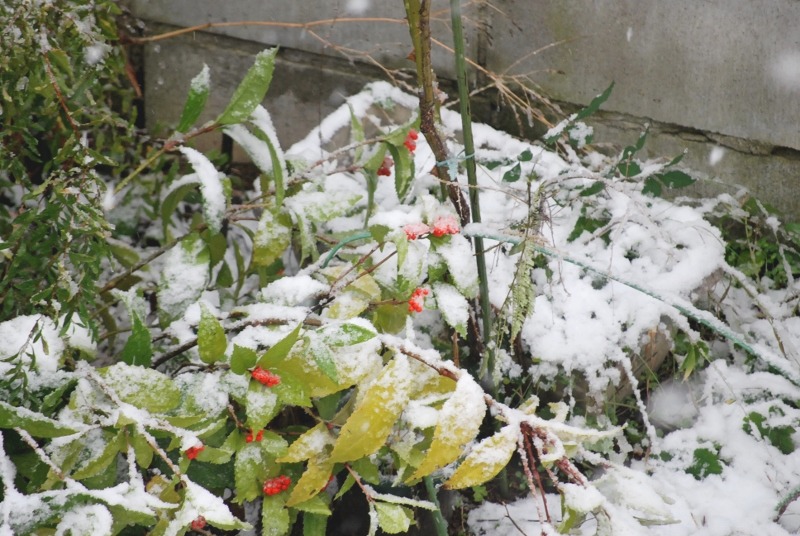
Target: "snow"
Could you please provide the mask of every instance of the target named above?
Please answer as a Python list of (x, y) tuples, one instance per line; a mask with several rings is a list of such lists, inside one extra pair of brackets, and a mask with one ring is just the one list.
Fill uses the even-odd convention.
[(224, 175), (220, 173), (207, 157), (195, 149), (181, 145), (179, 150), (187, 159), (195, 171), (194, 178), (199, 182), (202, 195), (205, 220), (211, 230), (219, 232), (226, 208), (226, 199), (221, 180)]

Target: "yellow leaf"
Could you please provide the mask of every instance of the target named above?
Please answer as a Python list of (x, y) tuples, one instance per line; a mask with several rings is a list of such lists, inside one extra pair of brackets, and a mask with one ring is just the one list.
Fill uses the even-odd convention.
[(386, 443), (387, 438), (397, 420), (408, 402), (414, 378), (410, 373), (408, 358), (403, 355), (398, 355), (384, 368), (380, 375), (367, 391), (343, 426), (331, 455), (331, 460), (335, 462), (345, 462), (359, 459), (375, 452)]
[(492, 436), (481, 441), (470, 453), (464, 461), (445, 484), (446, 489), (459, 489), (479, 485), (493, 478), (501, 469), (507, 465), (517, 445), (518, 435), (518, 427), (514, 425), (507, 425)]
[(415, 480), (427, 475), (455, 461), (463, 452), (465, 446), (477, 436), (486, 411), (486, 407), (483, 390), (470, 375), (464, 374), (457, 382), (455, 391), (444, 404), (439, 414), (439, 420), (434, 433), (433, 441), (427, 455), (409, 480)]
[(324, 423), (319, 423), (301, 435), (290, 445), (287, 454), (275, 460), (280, 463), (294, 463), (303, 461), (312, 458), (321, 458), (324, 454), (325, 447), (333, 444), (333, 437)]
[(286, 507), (291, 507), (305, 502), (320, 493), (327, 485), (331, 475), (334, 463), (330, 458), (316, 459), (309, 460), (306, 470), (297, 482), (290, 495), (286, 503)]

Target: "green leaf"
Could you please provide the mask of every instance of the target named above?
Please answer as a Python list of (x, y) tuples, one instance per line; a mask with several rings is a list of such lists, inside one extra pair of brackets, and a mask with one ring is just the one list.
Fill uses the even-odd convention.
[(121, 354), (120, 358), (125, 364), (146, 367), (150, 367), (153, 353), (151, 335), (149, 330), (142, 322), (138, 314), (132, 314), (133, 320), (132, 331), (126, 342)]
[(268, 460), (264, 458), (262, 449), (258, 443), (245, 443), (236, 454), (234, 462), (234, 481), (236, 492), (235, 502), (240, 503), (254, 500), (262, 494), (262, 487), (264, 482), (268, 477)]
[(587, 188), (582, 189), (580, 195), (583, 197), (588, 197), (596, 194), (604, 190), (605, 184), (601, 181), (597, 181)]
[(516, 449), (519, 432), (517, 425), (507, 425), (492, 436), (483, 440), (472, 449), (470, 453), (445, 484), (446, 489), (459, 489), (479, 485), (493, 478), (507, 465)]
[(595, 113), (600, 107), (608, 99), (612, 92), (615, 83), (613, 81), (610, 86), (604, 91), (593, 99), (588, 106), (579, 111), (576, 115), (573, 121), (581, 120)]
[(190, 84), (189, 92), (180, 119), (176, 128), (178, 132), (185, 133), (197, 120), (204, 109), (210, 90), (210, 76), (208, 66), (204, 64), (203, 68), (200, 73), (193, 78)]
[(257, 364), (258, 357), (255, 351), (249, 348), (243, 347), (235, 344), (231, 357), (231, 371), (237, 374), (245, 374)]
[(303, 536), (326, 536), (328, 515), (305, 512), (303, 515)]
[(642, 189), (642, 193), (646, 195), (650, 195), (654, 197), (660, 197), (662, 193), (662, 186), (660, 181), (656, 178), (651, 176), (646, 178)]
[(278, 402), (278, 396), (273, 390), (252, 379), (249, 384), (246, 399), (246, 407), (247, 425), (254, 430), (259, 430), (265, 427), (277, 414), (280, 410), (281, 406)]
[(284, 536), (289, 534), (291, 528), (289, 512), (285, 506), (284, 494), (269, 496), (265, 496), (262, 503), (262, 536)]
[(293, 406), (310, 407), (312, 405), (308, 389), (304, 382), (288, 371), (280, 370), (279, 375), (281, 380), (279, 384), (271, 388), (276, 393), (283, 404)]
[(201, 317), (198, 328), (198, 350), (200, 358), (205, 364), (212, 364), (224, 359), (228, 341), (223, 327), (216, 317), (207, 309), (205, 305), (201, 304)]
[(672, 170), (656, 176), (660, 179), (660, 180), (667, 188), (674, 189), (683, 188), (691, 185), (697, 181), (685, 172), (676, 170)]
[(304, 461), (313, 458), (323, 458), (326, 454), (326, 447), (334, 444), (334, 437), (328, 429), (325, 423), (318, 423), (317, 425), (303, 433), (290, 445), (286, 454), (276, 460), (280, 463), (295, 463)]
[(216, 122), (221, 125), (226, 125), (244, 122), (263, 100), (270, 85), (274, 68), (275, 59), (278, 47), (262, 51), (255, 57), (255, 62), (235, 91), (228, 105)]
[(146, 438), (139, 433), (134, 427), (129, 437), (133, 448), (136, 461), (140, 468), (144, 469), (149, 468), (152, 462), (154, 453), (153, 449), (148, 442)]
[(257, 365), (264, 368), (278, 365), (287, 356), (298, 339), (303, 323), (299, 323), (295, 329), (265, 352), (258, 361)]
[(163, 231), (165, 236), (169, 236), (168, 228), (172, 218), (173, 214), (184, 197), (197, 188), (197, 183), (189, 183), (170, 190), (164, 199), (161, 204), (160, 213), (163, 226)]
[(502, 178), (502, 182), (515, 182), (519, 180), (521, 176), (521, 166), (518, 161), (514, 166), (505, 172)]
[(307, 513), (324, 516), (330, 516), (332, 513), (328, 504), (318, 495), (317, 495), (312, 498), (302, 503), (297, 504), (293, 506), (296, 509)]
[(530, 149), (525, 149), (518, 157), (518, 161), (521, 162), (528, 162), (532, 160), (533, 156), (532, 151), (531, 153)]
[(76, 433), (76, 429), (69, 427), (35, 412), (22, 407), (14, 406), (0, 400), (0, 428), (4, 428), (9, 429), (18, 427), (24, 429), (33, 436), (47, 438), (59, 437)]
[(85, 463), (78, 469), (72, 473), (71, 477), (77, 480), (81, 480), (93, 477), (104, 471), (111, 463), (116, 461), (117, 456), (121, 449), (125, 447), (125, 434), (120, 430), (113, 438), (108, 441), (100, 453), (95, 457)]
[(362, 321), (361, 323), (349, 322), (330, 326), (325, 329), (324, 339), (327, 344), (334, 347), (349, 346), (365, 342), (375, 337), (376, 333), (372, 326), (368, 327), (364, 326)]
[(343, 462), (356, 460), (375, 452), (384, 445), (388, 436), (408, 402), (413, 381), (408, 360), (404, 355), (397, 355), (383, 370), (380, 375), (368, 389), (342, 428), (331, 455), (331, 461)]
[[(277, 140), (273, 140), (268, 133), (264, 132), (263, 136), (263, 140), (267, 145), (272, 165), (272, 171), (271, 176), (275, 185), (275, 199), (277, 206), (281, 206), (285, 195), (285, 179), (283, 173), (284, 163), (281, 157), (278, 153), (277, 147)], [(266, 192), (264, 185), (262, 182), (262, 192)]]
[(166, 412), (176, 407), (181, 402), (181, 392), (170, 377), (155, 370), (141, 367), (131, 366), (124, 363), (118, 363), (97, 371), (105, 382), (119, 397), (122, 401), (154, 413)]
[(264, 210), (259, 221), (253, 242), (253, 254), (252, 261), (255, 266), (267, 267), (280, 258), (289, 246), (291, 241), (291, 221), (288, 215), (282, 213), (276, 208), (269, 210)]
[(378, 524), (383, 531), (389, 534), (405, 533), (409, 530), (411, 523), (414, 519), (413, 514), (408, 508), (395, 504), (380, 502), (376, 502), (374, 505), (378, 518)]
[(311, 344), (309, 349), (315, 362), (319, 368), (329, 379), (335, 383), (338, 383), (338, 373), (331, 349), (326, 343), (318, 339), (314, 339)]
[(693, 462), (691, 466), (686, 469), (687, 473), (692, 475), (697, 480), (701, 480), (710, 475), (717, 475), (722, 473), (723, 467), (720, 461), (718, 453), (706, 448), (697, 448), (693, 454)]
[(639, 174), (642, 170), (640, 165), (635, 161), (628, 159), (619, 163), (618, 169), (623, 176), (628, 178), (633, 177)]
[(451, 463), (461, 456), (466, 445), (477, 436), (486, 411), (486, 407), (483, 390), (469, 374), (464, 374), (457, 382), (455, 390), (445, 403), (440, 411), (437, 425), (435, 429), (432, 443), (425, 458), (409, 480), (415, 480), (423, 477)]
[(413, 156), (404, 147), (400, 148), (388, 142), (384, 142), (394, 161), (395, 167), (395, 188), (398, 198), (401, 202), (405, 199), (413, 183), (414, 173), (415, 173)]

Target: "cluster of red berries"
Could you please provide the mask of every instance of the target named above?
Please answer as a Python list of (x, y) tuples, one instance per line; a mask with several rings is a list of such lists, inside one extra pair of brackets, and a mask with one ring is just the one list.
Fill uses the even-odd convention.
[(437, 237), (441, 237), (445, 235), (451, 235), (460, 233), (460, 227), (456, 218), (451, 215), (445, 215), (437, 218), (434, 222), (432, 227), (422, 223), (409, 224), (403, 227), (404, 232), (409, 240), (414, 240), (429, 233)]
[(283, 475), (270, 479), (265, 482), (263, 487), (263, 491), (265, 494), (270, 496), (278, 494), (288, 489), (291, 484), (291, 480), (288, 476)]
[(196, 531), (201, 530), (206, 527), (206, 520), (202, 515), (200, 516), (199, 516), (191, 522), (191, 529)]
[(247, 434), (246, 439), (245, 437), (247, 443), (250, 443), (254, 441), (258, 442), (262, 441), (264, 433), (264, 429), (260, 430), (259, 430), (255, 436), (254, 435), (252, 430)]
[(188, 459), (192, 460), (196, 459), (200, 452), (205, 449), (205, 445), (199, 444), (201, 445), (191, 447), (185, 451), (185, 453)]
[(391, 167), (393, 167), (394, 163), (390, 157), (386, 156), (383, 161), (381, 165), (377, 171), (377, 176), (391, 176)]
[(416, 288), (412, 294), (412, 295), (408, 301), (409, 307), (409, 312), (422, 312), (423, 308), (424, 298), (428, 295), (430, 291), (425, 288)]
[(406, 137), (404, 142), (404, 146), (412, 153), (414, 152), (417, 146), (416, 141), (418, 138), (418, 134), (416, 130), (410, 129)]
[(251, 373), (252, 378), (264, 385), (268, 387), (273, 387), (279, 384), (281, 380), (279, 376), (267, 370), (263, 369), (259, 366), (256, 366)]

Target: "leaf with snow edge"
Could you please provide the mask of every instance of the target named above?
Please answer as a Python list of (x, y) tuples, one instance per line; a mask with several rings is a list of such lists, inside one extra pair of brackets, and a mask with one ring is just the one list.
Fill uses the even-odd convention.
[(78, 430), (65, 425), (26, 408), (14, 406), (3, 401), (0, 401), (0, 428), (4, 428), (8, 429), (19, 428), (25, 429), (28, 433), (35, 437), (49, 438), (65, 436), (77, 433)]
[(275, 460), (281, 463), (295, 463), (304, 461), (313, 458), (321, 458), (325, 456), (326, 447), (334, 445), (334, 437), (328, 429), (325, 423), (321, 422), (300, 435), (289, 447), (285, 455)]
[(399, 505), (390, 503), (376, 502), (374, 506), (377, 513), (379, 527), (385, 532), (389, 534), (406, 533), (414, 519), (413, 513), (408, 509)]
[(160, 317), (163, 324), (168, 324), (170, 320), (182, 315), (191, 304), (195, 303), (205, 289), (210, 271), (208, 248), (198, 234), (192, 233), (182, 240), (179, 246), (173, 248), (165, 255), (164, 264), (159, 283), (158, 300)]
[(210, 74), (208, 65), (204, 64), (202, 70), (191, 81), (188, 95), (176, 129), (178, 132), (185, 133), (197, 120), (204, 109), (210, 90)]
[(271, 461), (264, 454), (263, 450), (258, 442), (251, 442), (244, 445), (237, 451), (234, 463), (234, 480), (236, 492), (235, 502), (241, 504), (245, 502), (254, 500), (262, 494), (263, 483), (269, 477), (269, 466)]
[(469, 315), (469, 304), (464, 296), (454, 287), (446, 283), (437, 282), (432, 285), (433, 294), (436, 300), (437, 308), (441, 314), (446, 323), (454, 329), (463, 337), (467, 336), (466, 332)]
[[(112, 462), (116, 462), (117, 454), (126, 446), (125, 435), (121, 429), (119, 432), (110, 439), (95, 457), (85, 462), (69, 476), (76, 480), (81, 480), (93, 477), (99, 474), (109, 466)], [(103, 436), (107, 435), (104, 432)]]
[(222, 499), (191, 480), (186, 479), (182, 481), (185, 485), (184, 498), (181, 506), (166, 528), (163, 536), (177, 536), (184, 533), (186, 529), (197, 517), (202, 515), (208, 524), (224, 530), (246, 530), (252, 528), (250, 524), (242, 521), (232, 515)]
[(416, 508), (421, 508), (432, 511), (439, 509), (433, 502), (425, 500), (416, 499), (389, 494), (386, 494), (373, 491), (372, 496), (375, 500), (393, 504), (410, 506)]
[(305, 407), (311, 407), (312, 404), (308, 389), (305, 383), (298, 378), (293, 374), (284, 370), (279, 370), (278, 373), (281, 379), (280, 383), (272, 388), (273, 392), (278, 396), (281, 402), (285, 405)]
[(255, 63), (249, 70), (235, 91), (228, 105), (216, 121), (219, 125), (227, 125), (244, 122), (263, 100), (270, 85), (274, 68), (275, 58), (278, 51), (277, 47), (265, 50), (256, 55)]
[(308, 347), (313, 359), (321, 371), (334, 383), (338, 383), (338, 373), (336, 365), (333, 358), (333, 353), (330, 347), (323, 339), (315, 337), (311, 337)]
[(395, 187), (395, 191), (398, 197), (401, 202), (405, 199), (409, 192), (413, 183), (414, 173), (414, 160), (412, 154), (404, 148), (400, 148), (390, 143), (385, 143), (386, 147), (390, 153), (394, 162)]
[(101, 534), (112, 534), (112, 528), (114, 520), (110, 511), (104, 505), (98, 504), (80, 505), (74, 509), (62, 514), (54, 534), (59, 535), (69, 534), (71, 536), (95, 536)]
[(108, 387), (124, 402), (145, 410), (155, 413), (163, 413), (175, 408), (181, 402), (181, 391), (170, 377), (155, 370), (121, 363), (117, 363), (108, 367), (99, 369), (98, 373)]
[(142, 435), (136, 427), (132, 427), (132, 430), (130, 434), (130, 443), (133, 449), (136, 461), (140, 468), (144, 469), (149, 468), (152, 462), (154, 454), (153, 448), (146, 437)]
[(152, 357), (153, 353), (151, 335), (149, 330), (138, 316), (134, 314), (131, 334), (128, 338), (120, 356), (121, 361), (127, 364), (136, 366), (149, 367), (152, 361)]
[(374, 338), (377, 334), (373, 326), (367, 321), (363, 319), (358, 319), (357, 321), (328, 325), (323, 330), (324, 341), (329, 345), (333, 347), (350, 346), (364, 342)]
[(231, 356), (231, 371), (237, 374), (241, 375), (246, 373), (255, 366), (258, 359), (257, 353), (254, 350), (234, 344), (234, 347)]
[(288, 247), (292, 240), (292, 219), (277, 208), (262, 211), (253, 240), (253, 264), (257, 266), (269, 266), (281, 257)]
[(172, 236), (169, 230), (169, 227), (176, 209), (185, 196), (195, 189), (195, 182), (186, 182), (180, 181), (177, 186), (170, 186), (160, 205), (160, 212), (163, 228), (164, 236), (169, 239)]
[[(275, 183), (275, 197), (277, 206), (281, 206), (285, 193), (285, 178), (288, 174), (285, 157), (281, 149), (280, 143), (270, 116), (267, 110), (259, 105), (252, 113), (249, 120), (255, 128), (254, 134), (266, 144), (269, 153), (272, 166), (271, 173), (265, 173), (265, 175), (270, 175)], [(262, 193), (267, 193), (267, 185), (262, 178), (261, 187)]]
[(415, 480), (423, 477), (451, 463), (463, 454), (465, 446), (477, 436), (486, 411), (486, 406), (483, 390), (470, 375), (465, 373), (457, 381), (455, 390), (445, 403), (440, 411), (437, 425), (435, 429), (432, 443), (425, 458), (409, 480)]
[(224, 359), (228, 341), (224, 329), (218, 319), (209, 311), (205, 305), (201, 303), (201, 316), (198, 328), (198, 352), (201, 360), (207, 364), (212, 364)]
[(518, 425), (507, 425), (492, 436), (483, 440), (475, 446), (449, 479), (444, 485), (448, 489), (460, 489), (481, 484), (493, 478), (507, 465), (517, 447), (519, 432)]
[(269, 388), (254, 380), (251, 380), (248, 389), (246, 397), (246, 413), (248, 426), (255, 430), (259, 430), (265, 427), (277, 414), (280, 410), (281, 406), (278, 402), (278, 396)]
[(291, 350), (297, 341), (303, 324), (299, 323), (288, 335), (275, 344), (263, 354), (258, 361), (257, 365), (263, 368), (275, 366), (284, 360)]
[(592, 483), (605, 498), (608, 502), (626, 510), (644, 525), (677, 523), (667, 505), (673, 504), (675, 500), (653, 487), (657, 484), (648, 474), (615, 464), (608, 464), (602, 476)]
[(220, 232), (227, 207), (229, 190), (223, 183), (224, 177), (207, 157), (193, 148), (182, 146), (178, 149), (187, 159), (194, 170), (199, 181), (203, 203), (203, 210), (205, 221), (209, 229), (214, 233)]
[(331, 454), (331, 460), (337, 462), (353, 461), (375, 452), (384, 445), (394, 425), (408, 402), (414, 379), (410, 373), (408, 358), (403, 355), (397, 355), (382, 371), (379, 377), (370, 385), (354, 411), (344, 424)]
[(286, 504), (287, 506), (291, 507), (305, 502), (317, 495), (326, 487), (332, 473), (334, 462), (329, 458), (309, 458), (306, 469), (292, 490)]
[(261, 521), (262, 519), (261, 536), (284, 536), (290, 532), (291, 524), (290, 514), (288, 510), (285, 506), (285, 499), (284, 494), (269, 496), (265, 496), (262, 502)]

